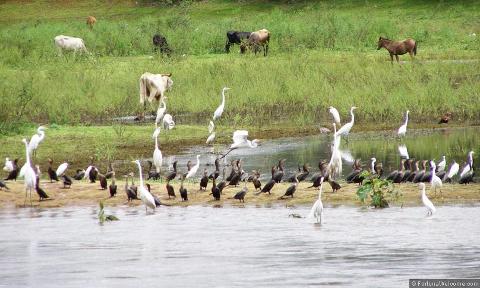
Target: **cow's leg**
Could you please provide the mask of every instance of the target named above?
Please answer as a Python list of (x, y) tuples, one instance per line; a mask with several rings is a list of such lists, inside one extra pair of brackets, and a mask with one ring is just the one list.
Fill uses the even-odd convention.
[(226, 42), (225, 48), (225, 52), (228, 53), (230, 52), (230, 42), (228, 39)]
[(266, 46), (265, 56), (269, 55), (268, 54), (269, 43), (267, 42), (266, 41), (266, 45), (265, 48)]
[(392, 65), (393, 63), (393, 53), (390, 53), (391, 63)]
[(395, 57), (398, 64), (399, 62), (399, 58), (397, 54), (395, 54)]

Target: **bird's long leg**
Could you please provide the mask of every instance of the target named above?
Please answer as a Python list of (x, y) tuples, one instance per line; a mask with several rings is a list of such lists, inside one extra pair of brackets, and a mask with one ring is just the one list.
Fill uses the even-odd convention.
[(24, 204), (24, 208), (26, 206), (26, 202), (28, 194), (28, 190), (26, 188), (25, 191), (25, 195)]
[(29, 191), (30, 201), (31, 207), (33, 207), (32, 198), (32, 188), (30, 188)]

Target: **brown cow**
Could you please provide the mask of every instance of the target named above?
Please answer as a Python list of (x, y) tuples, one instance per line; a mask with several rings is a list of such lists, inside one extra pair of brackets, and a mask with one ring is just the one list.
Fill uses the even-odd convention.
[(95, 24), (97, 20), (96, 19), (94, 16), (88, 16), (86, 22), (86, 24), (90, 27), (88, 28), (93, 29), (93, 27)]
[(413, 61), (413, 56), (417, 54), (417, 45), (414, 39), (409, 38), (405, 40), (401, 41), (396, 41), (390, 40), (386, 38), (380, 37), (378, 41), (378, 45), (377, 50), (384, 48), (389, 52), (391, 59), (391, 63), (393, 63), (393, 58), (394, 54), (398, 63), (399, 61), (398, 55), (405, 55), (408, 51)]
[(253, 50), (255, 54), (259, 51), (259, 47), (262, 46), (264, 52), (264, 56), (267, 56), (268, 52), (268, 48), (270, 37), (270, 32), (266, 29), (262, 29), (251, 33), (247, 41), (242, 43), (240, 49), (241, 47), (241, 54), (245, 53), (247, 48), (253, 49)]

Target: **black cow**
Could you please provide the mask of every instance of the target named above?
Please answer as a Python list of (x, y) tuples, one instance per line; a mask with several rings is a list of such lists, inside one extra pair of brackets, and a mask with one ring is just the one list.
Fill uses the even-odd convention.
[(169, 47), (169, 46), (166, 39), (163, 35), (159, 34), (154, 34), (152, 41), (153, 39), (154, 50), (157, 51), (157, 49), (160, 49), (160, 52), (163, 53), (167, 54), (169, 56), (172, 51)]
[(242, 40), (248, 40), (248, 39), (250, 36), (251, 32), (230, 31), (227, 32), (227, 39), (225, 47), (226, 54), (230, 52), (230, 46), (236, 44), (241, 44)]

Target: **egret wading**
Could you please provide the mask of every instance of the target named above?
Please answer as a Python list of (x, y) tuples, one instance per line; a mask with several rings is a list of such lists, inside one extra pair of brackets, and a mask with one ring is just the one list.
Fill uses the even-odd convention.
[(323, 213), (324, 207), (323, 209), (323, 204), (321, 199), (323, 186), (324, 178), (325, 177), (321, 177), (320, 182), (318, 198), (312, 207), (309, 214), (308, 219), (316, 221), (314, 222), (320, 224), (322, 223)]
[(405, 119), (404, 124), (399, 127), (397, 134), (400, 138), (401, 137), (405, 136), (407, 129), (408, 120), (409, 114), (409, 110), (407, 110), (405, 115)]
[(232, 88), (224, 87), (222, 90), (222, 101), (220, 105), (215, 111), (213, 115), (213, 120), (219, 119), (222, 115), (224, 111), (225, 105), (225, 91), (229, 90)]
[[(167, 106), (166, 108), (166, 104), (164, 100), (164, 99), (168, 97), (165, 96), (163, 97), (162, 97), (156, 114), (155, 125), (158, 126), (162, 120), (166, 112)], [(163, 107), (161, 106), (162, 104), (163, 106)]]
[(143, 203), (145, 206), (146, 212), (148, 212), (148, 208), (151, 208), (154, 212), (156, 207), (155, 201), (151, 193), (145, 188), (143, 180), (142, 171), (141, 165), (139, 160), (134, 160), (136, 161), (132, 161), (132, 163), (136, 163), (138, 167), (140, 182), (140, 184), (137, 190), (140, 194), (140, 198)]
[(26, 153), (26, 162), (20, 171), (20, 177), (24, 177), (25, 194), (25, 198), (24, 205), (25, 207), (28, 194), (29, 194), (30, 198), (30, 202), (31, 206), (33, 206), (31, 197), (32, 191), (36, 186), (36, 175), (31, 165), (29, 149), (29, 144), (26, 139), (22, 140), (25, 145)]
[(423, 183), (419, 183), (419, 188), (421, 192), (422, 201), (424, 205), (427, 209), (427, 215), (434, 215), (432, 214), (436, 212), (436, 209), (433, 204), (428, 198), (426, 195), (425, 188), (425, 184)]
[(332, 106), (330, 106), (328, 110), (332, 117), (332, 118), (337, 125), (341, 126), (340, 116), (338, 110)]

